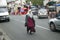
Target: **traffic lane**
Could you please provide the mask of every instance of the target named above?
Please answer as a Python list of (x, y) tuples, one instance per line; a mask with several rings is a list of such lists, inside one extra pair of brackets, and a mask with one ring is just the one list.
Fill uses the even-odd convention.
[[(32, 40), (39, 40), (40, 38), (41, 40), (59, 40), (60, 39), (60, 36), (59, 33), (55, 33), (50, 31), (50, 30), (43, 29), (39, 27), (36, 27), (37, 32), (36, 32), (36, 37), (33, 36), (33, 38), (31, 38)], [(37, 36), (37, 33), (39, 36)], [(36, 37), (39, 37), (39, 38), (36, 38)], [(23, 23), (24, 24), (24, 22)], [(16, 20), (15, 20), (16, 21)], [(18, 22), (19, 22), (19, 21)], [(36, 39), (35, 38), (36, 38)]]
[[(22, 37), (24, 35), (23, 33), (25, 33), (24, 26), (22, 26), (23, 24), (20, 23), (17, 23), (17, 22), (11, 20), (11, 22), (6, 23), (5, 22), (0, 24), (1, 25), (1, 28), (7, 32), (8, 35), (12, 38), (12, 40), (20, 40), (20, 37), (21, 39), (24, 40), (25, 38), (23, 39), (23, 37)], [(22, 30), (22, 27), (23, 27), (23, 30)], [(22, 31), (24, 32), (22, 33)], [(23, 34), (22, 36), (21, 34)], [(22, 26), (22, 27), (21, 26)], [(20, 27), (21, 27), (21, 28)]]
[(21, 20), (25, 21), (25, 16), (27, 15), (10, 15), (10, 17), (9, 15), (10, 19), (17, 20)]
[(5, 23), (1, 23), (0, 25), (3, 30), (7, 33), (12, 40), (21, 40), (19, 39), (24, 40), (41, 40), (39, 39), (44, 40), (46, 40), (38, 34), (38, 31), (36, 34), (32, 35), (27, 35), (26, 30), (24, 24), (24, 23), (18, 21), (12, 20), (10, 21), (12, 22)]
[(0, 24), (1, 28), (3, 28), (11, 38), (13, 40), (21, 40), (19, 39), (24, 40), (59, 40), (60, 38), (60, 33), (50, 32), (52, 31), (48, 30), (38, 27), (36, 27), (36, 33), (32, 35), (28, 35), (26, 32), (26, 28), (24, 26), (24, 22), (21, 22), (22, 20), (21, 21), (17, 20), (18, 21), (14, 20), (14, 18), (10, 20), (12, 21), (7, 23), (2, 23)]
[[(50, 20), (46, 19), (38, 19), (37, 16), (32, 16), (34, 17), (36, 26), (47, 30), (51, 30), (50, 29), (48, 22)], [(16, 16), (12, 16), (12, 18), (10, 15), (11, 19), (12, 19), (18, 21), (20, 21), (24, 23), (25, 23), (25, 15), (19, 16), (20, 15)], [(15, 19), (13, 19), (13, 18), (14, 18)], [(22, 20), (23, 21), (21, 21), (21, 20)]]
[(39, 32), (37, 33), (41, 35), (39, 36), (41, 36), (47, 40), (60, 40), (60, 34), (59, 36), (60, 32), (53, 32), (49, 30), (42, 29), (38, 27), (37, 31)]
[[(33, 16), (35, 20), (36, 24), (37, 25), (42, 26), (46, 28), (49, 28), (48, 19), (38, 19), (37, 16)], [(10, 15), (10, 18), (17, 21), (25, 22), (25, 15), (20, 15), (22, 16), (18, 15), (17, 16), (15, 15), (11, 17)], [(15, 19), (13, 19), (13, 18), (14, 18)], [(21, 21), (21, 20), (22, 20), (23, 21)]]
[(40, 26), (47, 28), (49, 28), (49, 23), (48, 25), (49, 21), (48, 19), (41, 19), (35, 18), (36, 25), (37, 24)]
[[(41, 28), (36, 26), (36, 30), (38, 30), (36, 31), (36, 37), (38, 38), (37, 40), (39, 40), (39, 38), (41, 39), (41, 38), (43, 38), (43, 40), (59, 40), (60, 39), (60, 32), (58, 33), (57, 32), (53, 32), (49, 30), (46, 30), (47, 29)], [(32, 40), (35, 40), (34, 36)], [(37, 34), (38, 34), (38, 37), (37, 37)], [(21, 22), (24, 23), (24, 22)], [(42, 36), (40, 37), (40, 36)], [(15, 20), (16, 21), (16, 20)], [(39, 37), (39, 38), (38, 37)]]
[[(49, 29), (48, 32), (44, 32), (44, 31), (47, 31), (46, 29), (40, 27), (36, 28), (37, 29), (37, 33), (38, 33), (38, 28), (39, 28), (39, 34), (41, 32), (41, 35), (43, 35), (43, 37), (46, 37), (46, 39), (49, 37), (49, 39), (48, 40), (50, 39), (50, 40), (56, 40), (56, 39), (59, 40), (59, 38), (60, 38), (59, 33), (55, 33), (50, 31)], [(42, 34), (42, 32), (40, 31), (41, 29), (43, 30), (43, 34)], [(24, 23), (24, 21), (20, 21)], [(48, 37), (46, 37), (48, 33)], [(17, 20), (15, 20), (16, 22)], [(52, 36), (52, 35), (54, 35)], [(19, 21), (19, 20), (18, 21)], [(37, 26), (36, 26), (37, 27)], [(43, 27), (43, 26), (42, 26)], [(45, 33), (45, 34), (44, 33)], [(44, 35), (43, 34), (44, 34)], [(45, 35), (45, 36), (44, 36)], [(58, 36), (59, 36), (59, 37)]]

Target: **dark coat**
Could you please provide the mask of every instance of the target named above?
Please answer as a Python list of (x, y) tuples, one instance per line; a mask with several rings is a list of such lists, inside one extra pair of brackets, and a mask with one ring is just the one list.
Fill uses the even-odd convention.
[[(29, 17), (30, 16), (26, 15), (25, 22), (25, 26), (27, 26), (27, 22), (29, 21), (27, 21)], [(34, 23), (34, 28), (35, 26), (35, 21), (33, 17), (32, 18), (32, 19)]]

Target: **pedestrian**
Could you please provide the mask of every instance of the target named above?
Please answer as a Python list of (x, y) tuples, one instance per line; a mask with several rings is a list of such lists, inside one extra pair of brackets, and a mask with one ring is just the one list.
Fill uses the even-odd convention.
[[(32, 15), (31, 14), (30, 12), (27, 16), (26, 14), (25, 22), (26, 20), (25, 25), (27, 28), (27, 33), (33, 34), (31, 33), (34, 32), (35, 32), (35, 21)], [(29, 33), (29, 31), (30, 31), (30, 32)]]
[(27, 14), (28, 10), (28, 6), (24, 5), (24, 14)]
[(24, 8), (21, 7), (20, 14), (23, 15), (24, 15)]
[(56, 15), (56, 17), (59, 17), (60, 15), (60, 9), (59, 11)]
[(21, 7), (18, 7), (18, 13), (16, 14), (20, 14)]

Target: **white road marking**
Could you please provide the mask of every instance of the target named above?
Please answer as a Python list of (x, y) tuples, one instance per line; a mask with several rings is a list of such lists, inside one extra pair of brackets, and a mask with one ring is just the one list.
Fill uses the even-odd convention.
[(46, 30), (50, 30), (50, 29), (37, 25), (35, 26)]
[[(35, 26), (46, 30), (51, 30), (42, 26), (37, 25)], [(18, 21), (20, 20), (14, 19), (13, 20), (20, 22)], [(25, 23), (25, 21), (20, 21), (22, 23)]]

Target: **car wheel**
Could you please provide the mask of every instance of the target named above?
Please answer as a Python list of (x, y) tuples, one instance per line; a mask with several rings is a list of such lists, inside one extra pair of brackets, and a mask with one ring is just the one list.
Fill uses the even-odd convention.
[(50, 26), (50, 30), (54, 32), (56, 31), (56, 28), (54, 23), (51, 23)]

